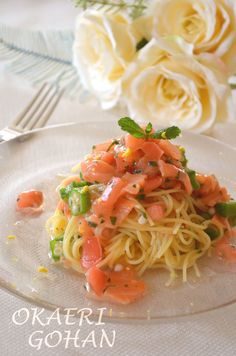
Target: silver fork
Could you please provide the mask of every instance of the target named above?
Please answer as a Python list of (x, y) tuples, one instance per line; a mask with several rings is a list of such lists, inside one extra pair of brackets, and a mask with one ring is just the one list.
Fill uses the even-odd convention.
[(58, 88), (58, 86), (47, 83), (44, 83), (29, 103), (10, 125), (1, 130), (0, 131), (0, 142), (7, 141), (21, 135), (34, 129), (40, 128), (44, 126), (52, 114), (58, 103), (63, 94), (63, 90)]

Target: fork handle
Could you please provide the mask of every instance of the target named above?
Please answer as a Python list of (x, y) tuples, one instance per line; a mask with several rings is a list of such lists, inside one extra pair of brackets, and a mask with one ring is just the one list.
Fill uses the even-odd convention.
[(10, 129), (10, 128), (7, 127), (2, 130), (0, 130), (0, 143), (3, 142), (8, 141), (20, 135), (20, 133), (16, 131)]

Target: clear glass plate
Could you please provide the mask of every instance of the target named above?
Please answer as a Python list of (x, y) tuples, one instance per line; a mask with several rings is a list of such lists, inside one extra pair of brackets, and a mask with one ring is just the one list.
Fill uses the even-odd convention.
[[(84, 287), (84, 277), (70, 270), (64, 269), (56, 264), (52, 264), (48, 256), (48, 238), (45, 228), (45, 221), (53, 213), (58, 199), (55, 189), (59, 182), (57, 173), (69, 173), (72, 166), (79, 161), (91, 150), (91, 146), (108, 138), (119, 136), (120, 132), (115, 123), (85, 123), (42, 130), (30, 135), (27, 140), (23, 142), (13, 141), (0, 145), (0, 214), (1, 218), (0, 231), (0, 285), (9, 291), (34, 303), (49, 308), (59, 308), (63, 309), (68, 307), (79, 308), (92, 308), (95, 315), (99, 307), (107, 307), (105, 313), (109, 318), (126, 320), (135, 319), (164, 319), (195, 314), (218, 308), (234, 302), (236, 298), (236, 265), (230, 265), (223, 263), (215, 258), (204, 258), (199, 265), (202, 277), (198, 278), (190, 274), (188, 283), (182, 283), (181, 279), (171, 287), (165, 287), (165, 283), (168, 278), (167, 273), (158, 270), (147, 273), (144, 277), (148, 284), (149, 292), (142, 300), (127, 306), (114, 305), (87, 299)], [(222, 183), (227, 187), (234, 198), (236, 197), (236, 150), (210, 138), (186, 132), (176, 141), (181, 145), (185, 146), (190, 167), (204, 173), (214, 173)], [(15, 211), (15, 201), (19, 192), (34, 188), (42, 190), (46, 198), (44, 211), (40, 216), (26, 218)], [(50, 272), (46, 275), (37, 273), (38, 265), (47, 266)], [(17, 239), (11, 240), (6, 238), (11, 234), (15, 235)]]

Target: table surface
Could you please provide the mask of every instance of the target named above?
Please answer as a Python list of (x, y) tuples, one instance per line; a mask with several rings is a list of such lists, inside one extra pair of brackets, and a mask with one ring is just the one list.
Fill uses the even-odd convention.
[[(5, 292), (0, 289), (1, 313), (0, 335), (1, 355), (64, 355), (65, 351), (67, 355), (91, 355), (95, 352), (99, 355), (108, 355), (112, 353), (116, 355), (187, 355), (191, 354), (202, 355), (236, 355), (236, 350), (236, 305), (221, 310), (179, 321), (153, 324), (151, 323), (130, 325), (126, 324), (107, 323), (101, 326), (97, 325), (89, 325), (85, 322), (80, 327), (77, 320), (75, 325), (66, 325), (65, 319), (60, 326), (57, 320), (51, 320), (48, 326), (41, 326), (38, 321), (33, 325), (33, 306)], [(43, 0), (39, 1), (21, 0), (0, 0), (0, 22), (17, 27), (33, 29), (72, 29), (77, 10), (74, 8), (71, 0)], [(0, 63), (0, 126), (3, 127), (9, 123), (28, 101), (35, 91), (28, 82), (8, 72), (4, 63)], [(85, 106), (80, 103), (63, 98), (50, 120), (50, 124), (83, 120), (92, 120), (95, 106), (96, 108), (96, 120), (105, 115), (93, 102), (89, 106)], [(49, 347), (56, 343), (55, 338), (59, 336), (63, 338), (70, 332), (72, 338), (79, 329), (80, 341), (80, 348), (75, 347), (71, 339), (66, 346), (66, 340), (62, 340), (56, 347)], [(105, 343), (100, 346), (102, 328), (110, 338), (115, 333), (115, 343), (111, 348)], [(19, 325), (15, 325), (25, 314), (27, 308), (29, 315), (28, 321)], [(41, 317), (43, 321), (52, 314), (48, 311), (42, 311)], [(30, 346), (29, 339), (33, 332), (37, 332), (32, 339), (34, 346)], [(43, 342), (38, 352), (35, 348), (42, 338)], [(21, 314), (16, 313), (21, 310)]]

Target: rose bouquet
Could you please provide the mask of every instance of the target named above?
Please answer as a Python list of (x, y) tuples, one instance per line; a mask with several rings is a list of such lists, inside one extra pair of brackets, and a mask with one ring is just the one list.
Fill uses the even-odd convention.
[[(198, 132), (209, 132), (215, 122), (233, 121), (233, 112), (231, 90), (229, 83), (230, 76), (236, 72), (236, 4), (234, 0), (157, 0), (144, 7), (143, 2), (126, 4), (122, 2), (121, 10), (116, 12), (88, 9), (79, 14), (76, 25), (74, 48), (74, 63), (77, 69), (84, 87), (96, 96), (103, 109), (109, 109), (120, 103), (126, 105), (131, 116), (140, 122), (150, 121), (160, 126), (177, 125), (184, 129), (188, 129)], [(130, 7), (136, 17), (130, 16)]]

